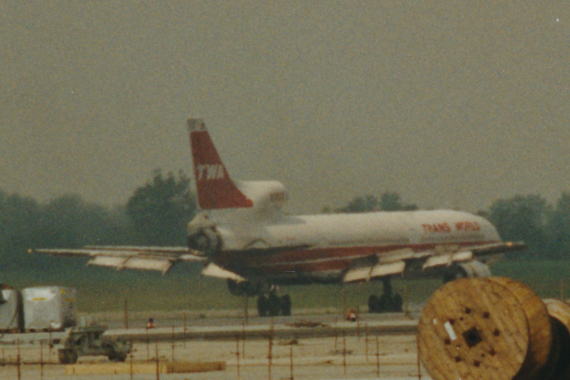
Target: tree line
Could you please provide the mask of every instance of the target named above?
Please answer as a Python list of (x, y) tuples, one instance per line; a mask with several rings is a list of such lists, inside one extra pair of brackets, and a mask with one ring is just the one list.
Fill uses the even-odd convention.
[[(502, 239), (506, 241), (522, 241), (526, 243), (528, 248), (525, 252), (513, 254), (518, 257), (559, 259), (570, 258), (570, 193), (563, 192), (555, 205), (549, 204), (546, 199), (538, 195), (519, 195), (509, 198), (495, 200), (487, 210), (481, 210), (476, 213), (489, 220), (496, 228)], [(329, 207), (324, 207), (323, 212), (356, 212), (418, 210), (417, 205), (404, 203), (398, 193), (392, 192), (385, 192), (378, 198), (372, 195), (367, 195), (363, 197), (356, 197), (345, 206), (333, 210)]]
[(35, 256), (33, 261), (25, 254), (29, 248), (79, 248), (86, 245), (109, 245), (182, 246), (186, 244), (186, 225), (196, 212), (196, 204), (194, 195), (190, 188), (190, 179), (180, 171), (177, 175), (170, 173), (164, 174), (159, 170), (155, 170), (151, 178), (145, 185), (138, 187), (125, 205), (113, 208), (109, 208), (93, 203), (87, 202), (77, 195), (62, 195), (47, 203), (40, 203), (32, 198), (0, 191), (0, 268), (9, 269), (17, 266), (21, 268), (41, 266), (45, 259)]
[[(77, 248), (87, 245), (134, 245), (157, 246), (182, 246), (186, 244), (186, 225), (197, 212), (196, 198), (190, 186), (191, 180), (182, 172), (165, 174), (156, 169), (149, 181), (136, 189), (125, 205), (111, 208), (87, 202), (77, 195), (64, 195), (42, 204), (31, 198), (0, 191), (0, 266), (6, 269), (14, 266), (27, 267), (40, 265), (43, 259), (34, 257), (34, 262), (25, 253), (30, 248)], [(489, 209), (477, 212), (494, 224), (503, 240), (526, 242), (529, 248), (523, 255), (524, 257), (557, 259), (570, 258), (570, 193), (563, 193), (554, 206), (538, 195), (515, 196), (510, 198), (495, 200)], [(322, 212), (357, 212), (414, 210), (418, 209), (417, 205), (404, 202), (397, 192), (385, 192), (378, 197), (371, 195), (356, 197), (344, 206), (334, 209), (326, 206)]]

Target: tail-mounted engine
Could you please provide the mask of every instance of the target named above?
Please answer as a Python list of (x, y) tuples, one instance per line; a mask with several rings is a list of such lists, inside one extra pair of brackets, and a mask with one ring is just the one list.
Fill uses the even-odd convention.
[(223, 244), (222, 238), (217, 231), (215, 227), (206, 227), (188, 236), (188, 247), (193, 250), (201, 252), (207, 256), (211, 256), (216, 254), (221, 251)]

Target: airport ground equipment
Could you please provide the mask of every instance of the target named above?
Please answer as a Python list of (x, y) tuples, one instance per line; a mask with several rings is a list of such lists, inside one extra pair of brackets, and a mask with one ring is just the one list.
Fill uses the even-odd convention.
[(23, 327), (22, 304), (21, 293), (17, 290), (4, 285), (0, 284), (0, 333), (5, 333), (20, 332)]
[(570, 371), (568, 358), (570, 354), (570, 306), (560, 301), (543, 301), (527, 286), (517, 281), (500, 277), (485, 278), (466, 278), (453, 281), (440, 288), (428, 301), (422, 311), (418, 324), (418, 353), (427, 371), (434, 380), (492, 380), (568, 380)]
[(71, 364), (77, 362), (78, 358), (82, 356), (107, 356), (111, 362), (124, 362), (132, 347), (130, 342), (120, 338), (113, 340), (103, 337), (103, 333), (107, 330), (106, 326), (90, 326), (88, 327), (70, 328), (66, 330), (67, 336), (62, 339), (60, 344), (56, 346), (60, 363), (65, 364)]
[(76, 313), (76, 290), (72, 288), (53, 286), (47, 286), (45, 287), (39, 287), (27, 288), (22, 291), (24, 322), (24, 329), (31, 332), (38, 331), (48, 331), (63, 330), (66, 328), (75, 326), (77, 324)]

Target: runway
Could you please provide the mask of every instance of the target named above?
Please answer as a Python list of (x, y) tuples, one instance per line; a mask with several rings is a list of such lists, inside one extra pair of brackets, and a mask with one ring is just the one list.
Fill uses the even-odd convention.
[(175, 323), (170, 327), (124, 329), (111, 329), (105, 335), (115, 338), (121, 337), (135, 342), (175, 340), (235, 340), (237, 336), (241, 339), (268, 339), (270, 335), (277, 339), (292, 339), (343, 336), (353, 336), (371, 334), (414, 334), (416, 330), (417, 320), (404, 318), (397, 319), (383, 320), (376, 318), (368, 320), (362, 319), (356, 322), (342, 321), (327, 321), (327, 318), (313, 316), (308, 318), (281, 317), (279, 321), (273, 321), (269, 318), (257, 318), (247, 323), (236, 324), (234, 319), (233, 324), (212, 326), (197, 326), (193, 324), (185, 327)]
[[(201, 379), (210, 380), (233, 379), (339, 379), (378, 379), (405, 380), (418, 378), (418, 370), (415, 331), (417, 321), (398, 314), (388, 315), (364, 314), (358, 323), (354, 322), (340, 321), (338, 317), (329, 315), (309, 315), (275, 318), (272, 325), (270, 318), (250, 318), (246, 326), (241, 318), (219, 318), (208, 320), (188, 320), (186, 330), (177, 322), (165, 327), (166, 320), (157, 320), (158, 328), (148, 330), (139, 327), (131, 329), (114, 328), (105, 332), (111, 338), (121, 337), (134, 340), (132, 365), (147, 363), (147, 367), (159, 359), (159, 363), (176, 362), (202, 362), (217, 361), (225, 363), (225, 370), (199, 373), (159, 373), (159, 379)], [(75, 375), (70, 373), (72, 366), (57, 364), (57, 353), (45, 344), (40, 348), (38, 339), (19, 342), (22, 379), (85, 379), (122, 380), (131, 378), (130, 373), (120, 373), (106, 357), (82, 357), (76, 365)], [(8, 365), (0, 367), (0, 379), (17, 379), (17, 346), (3, 338), (0, 342), (3, 355), (1, 359)], [(155, 371), (151, 373), (134, 373), (132, 379), (157, 379)], [(99, 373), (80, 374), (80, 368), (88, 368)], [(39, 359), (53, 363), (44, 365), (42, 376)], [(103, 374), (103, 370), (110, 370), (118, 374)], [(122, 365), (128, 368), (130, 358)], [(423, 370), (422, 379), (429, 379)]]

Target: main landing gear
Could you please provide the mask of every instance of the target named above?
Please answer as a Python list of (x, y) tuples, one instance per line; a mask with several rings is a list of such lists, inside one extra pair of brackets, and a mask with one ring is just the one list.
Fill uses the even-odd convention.
[(375, 295), (371, 295), (368, 300), (369, 312), (373, 313), (394, 312), (402, 312), (403, 300), (401, 296), (397, 293), (393, 294), (391, 283), (389, 278), (382, 278), (383, 286), (383, 293), (379, 298)]
[(261, 317), (270, 316), (279, 316), (277, 315), (290, 316), (291, 314), (291, 300), (289, 295), (285, 295), (280, 297), (274, 292), (276, 291), (271, 291), (267, 297), (262, 294), (258, 297), (257, 304), (258, 315)]
[[(247, 298), (257, 296), (258, 294), (257, 305), (258, 315), (262, 317), (269, 316), (279, 316), (277, 315), (287, 316), (291, 316), (291, 300), (289, 295), (286, 295), (279, 297), (276, 292), (276, 287), (260, 282), (251, 282), (247, 281), (237, 282), (238, 281), (228, 279), (227, 283), (230, 294), (238, 296), (245, 297), (245, 314), (247, 317)], [(269, 291), (268, 295), (264, 294)]]

